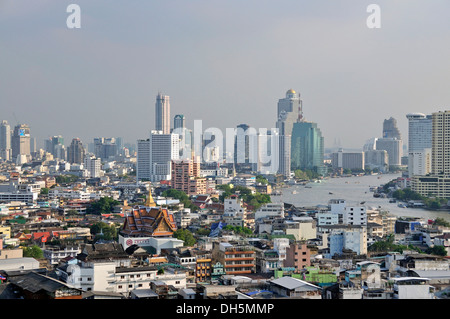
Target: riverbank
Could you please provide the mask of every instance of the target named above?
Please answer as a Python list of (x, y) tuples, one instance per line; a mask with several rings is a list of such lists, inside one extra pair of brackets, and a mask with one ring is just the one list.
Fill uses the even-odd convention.
[(373, 208), (380, 208), (389, 212), (398, 217), (411, 217), (427, 219), (431, 219), (442, 218), (450, 222), (450, 211), (437, 211), (420, 208), (399, 208), (397, 203), (389, 203), (389, 198), (374, 198), (371, 189), (381, 186), (401, 176), (400, 174), (382, 174), (378, 175), (369, 175), (345, 177), (332, 177), (326, 178), (318, 182), (310, 182), (303, 185), (295, 184), (276, 190), (281, 191), (281, 195), (271, 196), (273, 202), (285, 202), (300, 207), (315, 207), (319, 205), (327, 205), (330, 199), (345, 199), (349, 205), (359, 205), (363, 202), (366, 207)]

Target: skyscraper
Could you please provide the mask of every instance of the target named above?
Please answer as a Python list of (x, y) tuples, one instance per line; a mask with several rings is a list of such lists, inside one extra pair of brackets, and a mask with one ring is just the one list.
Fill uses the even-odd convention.
[(419, 113), (410, 113), (406, 115), (408, 122), (408, 171), (409, 177), (416, 175), (425, 175), (431, 172), (431, 159), (432, 137), (432, 116)]
[(0, 157), (5, 160), (7, 161), (11, 160), (12, 153), (11, 146), (11, 130), (10, 126), (6, 120), (3, 120), (1, 124), (0, 125)]
[(11, 142), (12, 146), (12, 157), (13, 161), (17, 161), (17, 158), (22, 155), (27, 156), (25, 157), (31, 158), (31, 154), (30, 139), (31, 138), (29, 125), (23, 124), (18, 124), (14, 129), (14, 131)]
[(318, 127), (317, 123), (303, 121), (303, 122), (294, 123), (293, 131), (291, 141), (291, 159), (293, 168), (304, 170), (306, 169), (313, 170), (322, 175), (326, 175), (326, 168), (324, 165), (324, 138), (322, 135), (321, 131)]
[(297, 94), (292, 88), (286, 92), (286, 97), (278, 100), (277, 115), (277, 119), (279, 120), (283, 112), (285, 113), (283, 116), (283, 128), (277, 127), (282, 135), (292, 135), (292, 130), (294, 122), (299, 122), (303, 120), (302, 103), (300, 99), (300, 94)]
[(161, 131), (151, 131), (150, 138), (147, 140), (138, 140), (137, 171), (137, 179), (148, 179), (152, 182), (157, 182), (163, 180), (171, 180), (171, 161), (179, 159), (179, 138), (178, 134), (165, 134)]
[(302, 103), (300, 99), (300, 94), (297, 94), (295, 90), (291, 89), (286, 92), (286, 97), (282, 99), (279, 99), (277, 107), (277, 118), (276, 127), (278, 131), (279, 140), (278, 144), (279, 148), (279, 162), (278, 160), (279, 168), (279, 173), (289, 178), (290, 177), (291, 157), (292, 152), (291, 139), (294, 123), (298, 122), (303, 120), (302, 107)]
[(70, 145), (67, 150), (67, 161), (72, 164), (80, 164), (84, 163), (84, 158), (86, 154), (85, 150), (81, 141), (79, 138), (73, 138), (73, 139)]
[(158, 93), (156, 100), (155, 109), (155, 131), (162, 131), (163, 134), (170, 134), (170, 127), (171, 129), (170, 120), (170, 101), (169, 96)]
[(385, 138), (395, 138), (399, 140), (401, 140), (401, 135), (399, 130), (397, 126), (397, 120), (392, 117), (388, 118), (390, 119), (385, 119), (383, 123), (383, 133), (382, 137)]
[(179, 129), (184, 129), (185, 127), (185, 119), (184, 115), (180, 114), (176, 114), (174, 118), (174, 127), (173, 125), (174, 130)]
[(102, 137), (98, 138), (94, 138), (94, 153), (96, 157), (101, 159), (104, 160), (108, 159), (109, 157), (113, 157), (117, 155), (118, 151), (118, 149), (115, 138), (107, 138)]
[(55, 136), (48, 138), (50, 139), (45, 140), (45, 150), (50, 153), (56, 158), (63, 159), (63, 161), (66, 157), (64, 143), (64, 139), (60, 134), (59, 136)]
[(432, 114), (432, 126), (431, 173), (424, 176), (414, 175), (411, 180), (411, 186), (412, 190), (419, 193), (424, 196), (434, 196), (440, 198), (450, 198), (450, 115), (450, 111), (444, 111), (442, 112), (436, 112)]
[(432, 114), (432, 175), (439, 175), (450, 176), (450, 111), (443, 112), (437, 112)]
[(393, 138), (378, 138), (376, 142), (376, 150), (383, 150), (387, 151), (389, 160), (389, 165), (392, 166), (400, 166), (401, 164), (401, 159), (403, 152), (403, 144), (401, 139)]

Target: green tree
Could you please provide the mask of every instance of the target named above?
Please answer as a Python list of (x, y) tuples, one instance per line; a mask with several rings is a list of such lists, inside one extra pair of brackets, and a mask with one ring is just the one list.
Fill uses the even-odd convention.
[(110, 197), (103, 197), (98, 200), (93, 202), (88, 206), (87, 211), (89, 213), (100, 215), (101, 214), (108, 214), (113, 212), (114, 206), (119, 205), (120, 203), (112, 198)]
[(440, 256), (447, 256), (447, 252), (444, 246), (434, 246), (432, 247), (427, 249), (427, 253)]
[(96, 240), (102, 239), (107, 240), (113, 240), (117, 238), (117, 228), (114, 224), (110, 225), (101, 221), (90, 226), (90, 230), (91, 234), (95, 236)]
[(450, 227), (450, 223), (444, 219), (440, 217), (439, 217), (435, 219), (434, 224), (436, 225), (440, 225), (446, 227)]
[(163, 197), (170, 197), (176, 199), (177, 199), (185, 206), (183, 207), (189, 208), (193, 211), (197, 211), (198, 207), (193, 204), (189, 197), (185, 192), (179, 190), (171, 189), (167, 189), (169, 190), (165, 190), (162, 194)]
[(261, 175), (257, 175), (255, 179), (256, 183), (260, 183), (261, 184), (266, 185), (268, 184), (268, 180), (264, 177)]
[(193, 246), (196, 242), (196, 240), (191, 232), (187, 229), (178, 229), (178, 230), (174, 232), (173, 236), (178, 239), (184, 241), (184, 246), (188, 247)]
[(29, 257), (37, 259), (39, 259), (43, 258), (43, 252), (40, 247), (36, 245), (34, 245), (27, 247), (23, 248), (23, 257)]
[(42, 188), (41, 187), (40, 194), (43, 195), (48, 195), (49, 191), (49, 188), (44, 188), (46, 187)]

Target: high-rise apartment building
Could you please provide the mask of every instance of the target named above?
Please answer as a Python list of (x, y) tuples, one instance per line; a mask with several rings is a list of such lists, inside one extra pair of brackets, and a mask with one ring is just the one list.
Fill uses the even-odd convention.
[(170, 97), (159, 92), (156, 98), (155, 111), (155, 131), (162, 131), (163, 134), (171, 134), (170, 115)]
[(411, 186), (412, 190), (419, 193), (424, 196), (435, 196), (439, 198), (450, 198), (450, 111), (443, 111), (432, 113), (432, 132), (431, 165), (431, 174), (424, 176), (414, 176), (411, 180)]
[(432, 114), (432, 175), (441, 175), (450, 176), (450, 111), (443, 112), (437, 112)]
[(14, 130), (11, 142), (12, 148), (12, 158), (15, 162), (19, 156), (23, 155), (27, 157), (31, 158), (31, 144), (30, 140), (31, 136), (29, 126), (25, 124), (18, 124), (14, 129)]
[(0, 125), (0, 157), (5, 160), (7, 161), (11, 160), (12, 153), (11, 144), (11, 128), (7, 121), (5, 120), (4, 119)]
[(72, 164), (80, 164), (84, 163), (84, 158), (86, 154), (86, 152), (80, 139), (78, 138), (74, 138), (71, 143), (67, 150), (67, 161)]
[(171, 186), (173, 189), (180, 190), (184, 192), (188, 195), (193, 195), (206, 194), (206, 178), (200, 176), (200, 164), (199, 159), (197, 160), (191, 159), (193, 160), (173, 160), (171, 166), (172, 164), (171, 182)]
[(89, 155), (91, 156), (86, 156), (84, 162), (84, 167), (87, 171), (90, 178), (95, 178), (100, 177), (102, 176), (101, 163), (101, 159), (94, 157), (96, 156)]

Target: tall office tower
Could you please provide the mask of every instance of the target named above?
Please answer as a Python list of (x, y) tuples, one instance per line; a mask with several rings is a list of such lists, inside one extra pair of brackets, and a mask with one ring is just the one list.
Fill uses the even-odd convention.
[(184, 129), (186, 127), (185, 124), (185, 116), (181, 114), (176, 114), (174, 118), (174, 127), (173, 125), (174, 130), (177, 129)]
[(171, 180), (171, 164), (172, 160), (179, 160), (179, 138), (178, 134), (165, 134), (161, 131), (151, 131), (150, 138), (147, 140), (138, 140), (137, 173), (139, 179), (143, 178), (148, 179), (152, 182), (158, 182), (162, 180)]
[(401, 139), (393, 138), (378, 138), (376, 144), (376, 149), (379, 150), (383, 150), (387, 151), (389, 160), (389, 165), (392, 166), (400, 166), (401, 164), (401, 160), (403, 152), (403, 144)]
[(96, 157), (92, 155), (87, 155), (89, 156), (85, 156), (84, 163), (84, 167), (87, 171), (90, 178), (95, 178), (100, 177), (102, 176), (101, 163), (101, 159), (97, 158)]
[(161, 131), (165, 134), (170, 134), (170, 101), (169, 96), (158, 93), (156, 100), (155, 109), (155, 131)]
[(50, 139), (45, 140), (45, 150), (50, 153), (56, 158), (63, 159), (65, 159), (65, 154), (64, 139), (60, 134), (59, 136), (55, 136), (48, 138)]
[(7, 161), (11, 160), (12, 153), (11, 146), (11, 130), (10, 126), (6, 120), (3, 120), (1, 124), (0, 125), (0, 157), (5, 160)]
[(450, 176), (450, 111), (445, 111), (443, 112), (437, 112), (432, 114), (432, 175), (439, 175)]
[(99, 138), (94, 138), (94, 153), (96, 157), (101, 159), (106, 161), (109, 157), (113, 157), (117, 155), (118, 151), (115, 138), (107, 138), (101, 137)]
[[(260, 132), (258, 135), (258, 160), (257, 169), (258, 173), (263, 174), (278, 174), (279, 162), (278, 164), (280, 158), (279, 153), (280, 149), (279, 144), (279, 137), (278, 133), (271, 130), (267, 130), (264, 132)], [(289, 166), (290, 168), (290, 155), (289, 158)], [(287, 171), (283, 173), (291, 173)]]
[(86, 152), (80, 139), (78, 138), (74, 138), (71, 143), (67, 150), (67, 161), (72, 164), (80, 164), (84, 163), (84, 158), (86, 154)]
[(123, 150), (124, 146), (123, 139), (122, 137), (117, 137), (116, 136), (115, 141), (116, 146), (117, 154), (123, 155)]
[(289, 135), (278, 135), (279, 156), (278, 161), (278, 174), (282, 175), (286, 178), (289, 178), (291, 173), (291, 136)]
[(30, 138), (31, 137), (30, 133), (30, 129), (28, 125), (24, 124), (18, 124), (14, 129), (13, 135), (11, 140), (12, 148), (12, 158), (15, 162), (19, 156), (23, 155), (27, 157), (31, 157)]
[(302, 102), (300, 98), (300, 94), (298, 94), (293, 90), (291, 89), (286, 92), (286, 97), (282, 99), (279, 99), (278, 103), (277, 114), (277, 119), (279, 119), (282, 113), (287, 113), (283, 116), (284, 118), (284, 126), (283, 130), (280, 130), (280, 134), (291, 135), (293, 126), (294, 123), (303, 121)]
[(193, 135), (191, 130), (186, 127), (185, 119), (186, 120), (185, 116), (181, 114), (177, 114), (174, 118), (174, 125), (172, 133), (179, 135), (179, 139), (180, 158), (189, 159), (191, 156), (193, 144)]
[(401, 135), (399, 130), (397, 126), (397, 122), (396, 119), (392, 118), (386, 119), (384, 120), (383, 125), (383, 133), (382, 137), (385, 138), (395, 138), (399, 140), (401, 140)]
[(36, 139), (35, 137), (30, 137), (30, 153), (34, 153), (37, 152), (37, 148)]
[(408, 173), (411, 178), (414, 175), (426, 175), (430, 173), (431, 169), (431, 158), (432, 136), (432, 116), (419, 113), (411, 113), (406, 115), (408, 122)]
[[(245, 124), (241, 124), (237, 126), (235, 139), (234, 144), (234, 159), (235, 167), (239, 168), (240, 167), (249, 169), (253, 168), (252, 164), (257, 164), (257, 156), (255, 152), (255, 148), (257, 151), (256, 138), (256, 131), (252, 129), (249, 125)], [(252, 136), (252, 132), (255, 133)]]
[(137, 180), (150, 180), (151, 176), (150, 153), (150, 139), (145, 139), (147, 140), (138, 140), (137, 143), (137, 159), (136, 172)]
[(327, 173), (324, 163), (324, 138), (322, 135), (321, 131), (318, 127), (317, 123), (309, 122), (300, 122), (294, 124), (291, 142), (291, 150), (292, 168), (304, 170), (306, 169), (315, 171), (321, 175), (325, 175)]
[(411, 113), (406, 115), (408, 122), (408, 151), (418, 151), (432, 147), (432, 115), (427, 115), (420, 113)]

